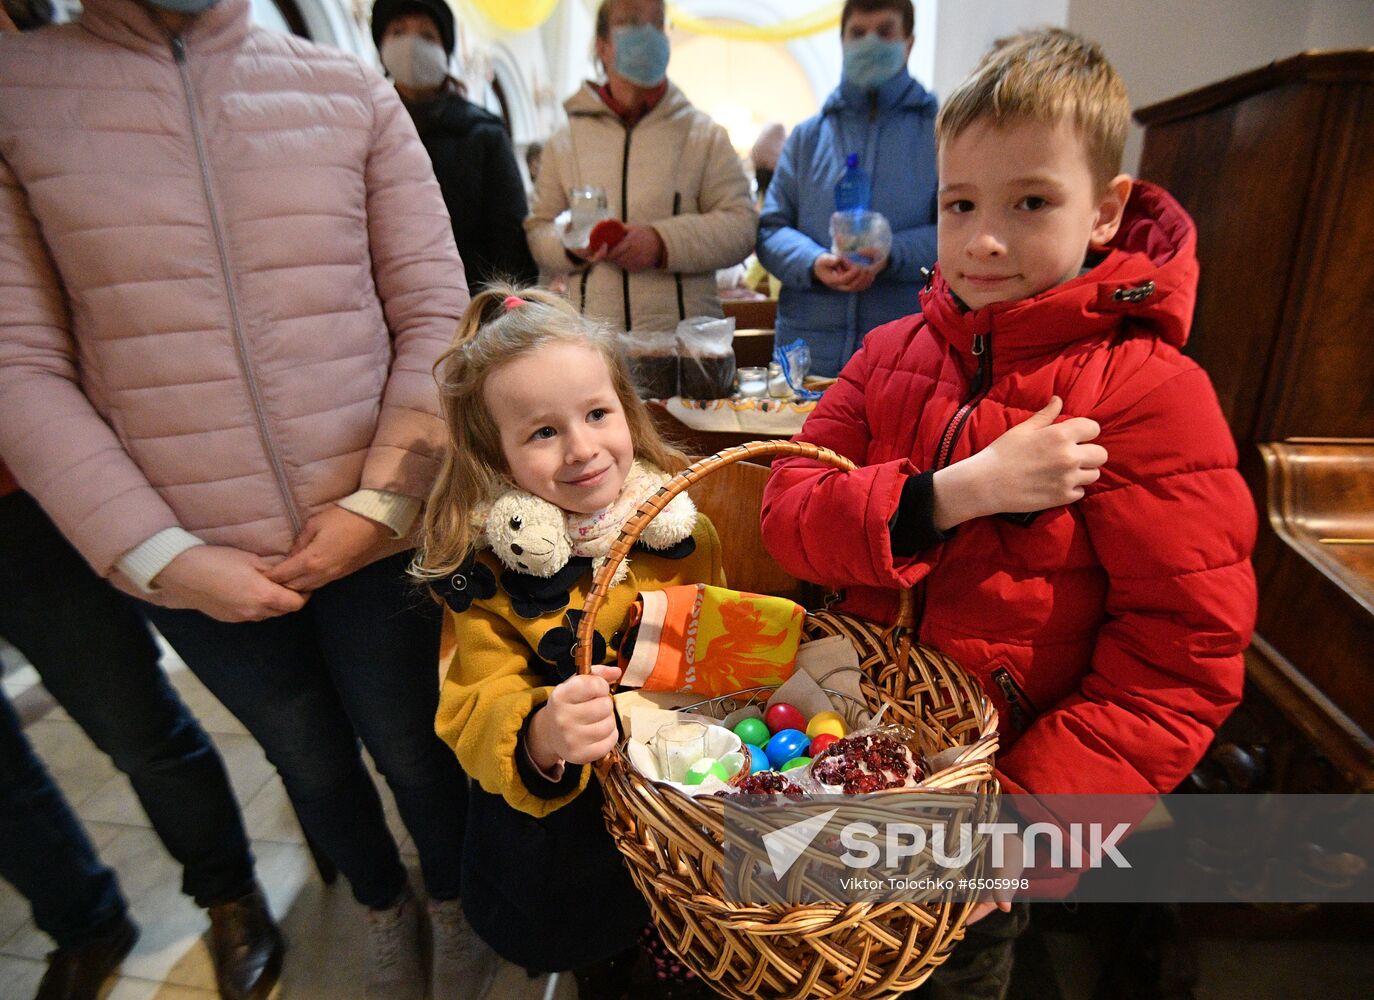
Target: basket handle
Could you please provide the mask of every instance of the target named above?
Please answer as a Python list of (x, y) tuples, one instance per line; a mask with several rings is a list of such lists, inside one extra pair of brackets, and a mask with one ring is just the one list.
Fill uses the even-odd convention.
[[(603, 564), (595, 575), (591, 589), (584, 603), (583, 614), (576, 635), (575, 663), (579, 674), (590, 673), (593, 644), (592, 639), (596, 619), (604, 604), (615, 572), (650, 521), (675, 497), (708, 475), (731, 464), (758, 456), (783, 454), (806, 458), (825, 463), (845, 471), (854, 471), (857, 467), (854, 462), (826, 448), (809, 443), (779, 440), (753, 442), (730, 448), (698, 461), (676, 475), (642, 503), (622, 527)], [(910, 642), (909, 630), (913, 620), (913, 603), (910, 589), (904, 588), (899, 591), (899, 612), (890, 633), (901, 629), (904, 647)]]

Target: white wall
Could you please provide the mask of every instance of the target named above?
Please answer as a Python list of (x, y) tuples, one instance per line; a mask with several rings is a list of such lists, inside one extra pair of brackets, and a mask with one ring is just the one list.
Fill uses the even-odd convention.
[[(1183, 0), (1070, 0), (1068, 27), (1098, 41), (1123, 77), (1135, 108), (1146, 106), (1310, 48), (1350, 48), (1374, 45), (1374, 4), (1361, 0), (1251, 0), (1238, 2)], [(1142, 131), (1133, 124), (1125, 152), (1125, 170), (1135, 172), (1139, 157)]]
[(1374, 5), (1367, 0), (1312, 0), (1304, 47), (1308, 49), (1324, 49), (1374, 46)]
[(1070, 0), (940, 0), (936, 12), (936, 30), (932, 89), (942, 99), (974, 68), (985, 51), (999, 38), (1021, 30), (1049, 24), (1064, 26), (1069, 14)]

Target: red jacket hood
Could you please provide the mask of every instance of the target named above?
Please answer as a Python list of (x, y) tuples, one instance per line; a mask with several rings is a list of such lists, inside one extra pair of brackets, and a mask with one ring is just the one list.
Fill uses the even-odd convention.
[(1178, 349), (1186, 343), (1194, 306), (1198, 273), (1195, 224), (1185, 210), (1164, 189), (1145, 181), (1135, 181), (1122, 222), (1105, 258), (1086, 274), (1026, 299), (996, 303), (975, 311), (966, 310), (955, 297), (937, 265), (930, 285), (921, 293), (922, 312), (930, 328), (962, 353), (969, 354), (974, 336), (995, 333), (999, 357), (1004, 361), (1058, 350), (1070, 343), (1108, 333), (1126, 316)]

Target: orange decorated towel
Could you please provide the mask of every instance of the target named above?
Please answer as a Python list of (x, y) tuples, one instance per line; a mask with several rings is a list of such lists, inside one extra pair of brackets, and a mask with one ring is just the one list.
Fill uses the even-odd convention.
[(782, 598), (743, 593), (697, 583), (641, 593), (631, 611), (619, 664), (624, 673), (620, 685), (652, 691), (680, 691), (714, 697), (758, 686), (780, 684), (793, 674), (805, 613), (800, 605)]

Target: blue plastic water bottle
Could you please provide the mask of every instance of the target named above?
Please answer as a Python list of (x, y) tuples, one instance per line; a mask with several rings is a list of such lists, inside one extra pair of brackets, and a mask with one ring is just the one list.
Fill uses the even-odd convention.
[(868, 210), (871, 199), (871, 182), (867, 173), (859, 164), (858, 154), (852, 153), (847, 155), (845, 172), (835, 187), (835, 211), (849, 211), (860, 212)]

